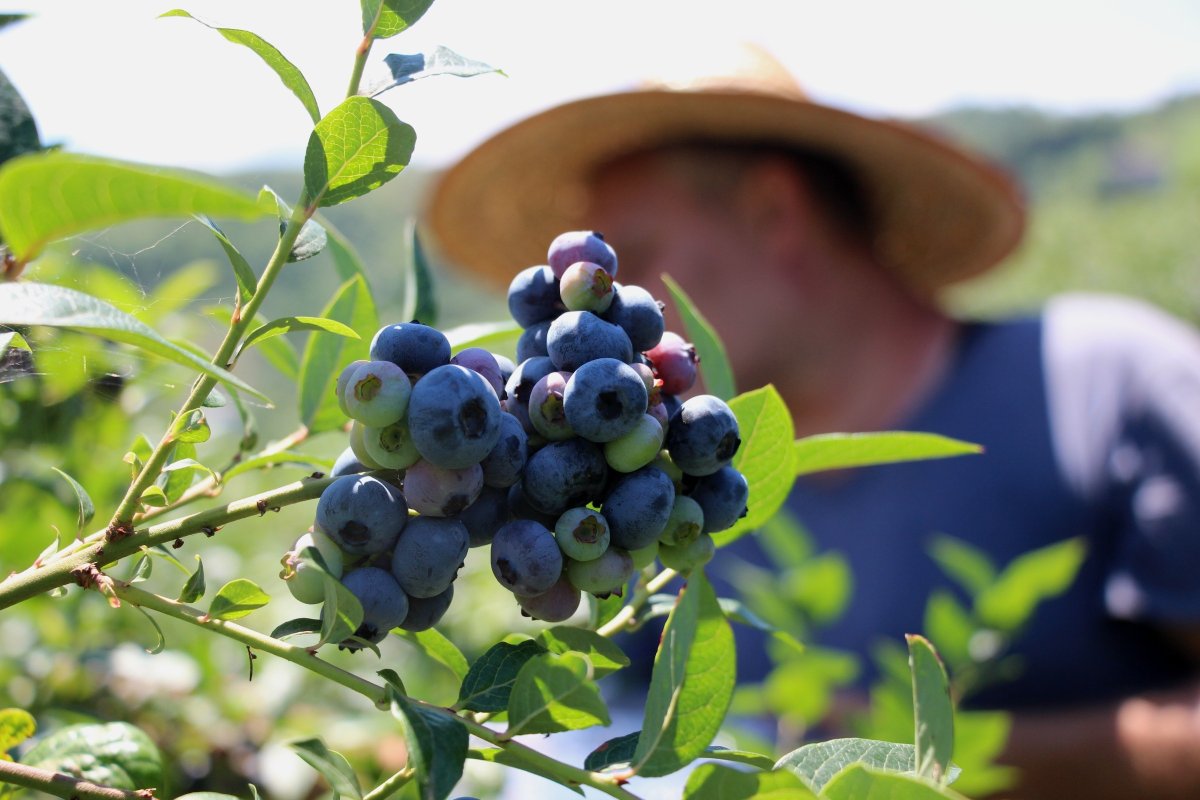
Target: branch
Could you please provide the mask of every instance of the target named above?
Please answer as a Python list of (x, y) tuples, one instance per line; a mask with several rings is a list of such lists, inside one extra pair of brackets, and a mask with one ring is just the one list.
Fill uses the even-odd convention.
[(154, 789), (146, 789), (131, 791), (95, 784), (64, 773), (55, 772), (13, 762), (0, 760), (0, 782), (7, 783), (47, 793), (68, 800), (152, 800)]

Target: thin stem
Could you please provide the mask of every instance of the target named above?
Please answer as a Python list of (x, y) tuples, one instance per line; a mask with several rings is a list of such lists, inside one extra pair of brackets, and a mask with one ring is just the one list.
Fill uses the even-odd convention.
[(596, 633), (605, 637), (611, 637), (630, 627), (634, 623), (637, 614), (644, 606), (650, 597), (664, 587), (679, 574), (674, 569), (665, 569), (643, 585), (639, 584), (635, 589), (629, 604), (625, 606), (608, 622), (596, 629)]
[(413, 768), (407, 767), (393, 775), (363, 796), (363, 800), (385, 800), (395, 794), (415, 776), (416, 772)]
[(130, 791), (96, 784), (66, 774), (38, 768), (0, 759), (0, 783), (5, 783), (43, 792), (69, 800), (149, 800), (154, 797), (152, 788), (134, 791)]
[(221, 634), (257, 650), (271, 654), (301, 666), (362, 695), (378, 706), (387, 707), (387, 689), (320, 659), (309, 649), (288, 643), (226, 620), (214, 619), (198, 609), (121, 582), (114, 582), (114, 593), (122, 600)]
[[(217, 352), (211, 362), (223, 368), (227, 366), (232, 355), (243, 337), (279, 273), (286, 264), (289, 255), (303, 225), (316, 209), (309, 208), (307, 192), (304, 191), (259, 281), (254, 293), (247, 302), (240, 317), (235, 316)], [(157, 444), (116, 509), (108, 526), (109, 538), (118, 538), (128, 532), (143, 493), (153, 484), (161, 473), (175, 438), (170, 427)], [(208, 375), (198, 377), (176, 416), (176, 420), (198, 409), (216, 385), (218, 380)]]
[[(374, 22), (371, 28), (357, 47), (349, 84), (346, 94), (347, 98), (352, 97), (358, 94), (365, 65), (374, 41)], [(375, 23), (379, 20), (377, 16)]]
[(328, 477), (320, 479), (305, 479), (268, 491), (187, 516), (164, 522), (133, 533), (115, 542), (97, 542), (71, 555), (42, 566), (33, 566), (0, 581), (0, 610), (36, 595), (84, 578), (83, 572), (90, 566), (98, 568), (135, 553), (143, 548), (201, 533), (211, 534), (228, 523), (254, 516), (260, 516), (271, 510), (317, 498), (325, 488), (336, 479)]

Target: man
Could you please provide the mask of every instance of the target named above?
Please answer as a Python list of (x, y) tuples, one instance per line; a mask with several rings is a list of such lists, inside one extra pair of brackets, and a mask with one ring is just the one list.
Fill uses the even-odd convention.
[[(979, 703), (1016, 712), (1006, 761), (1022, 770), (1016, 797), (1200, 797), (1200, 703), (1193, 688), (1200, 642), (1200, 341), (1193, 329), (1133, 300), (1080, 296), (1057, 297), (1037, 316), (987, 324), (956, 320), (936, 302), (939, 289), (994, 266), (1018, 244), (1025, 220), (1020, 196), (1003, 173), (927, 133), (811, 103), (769, 54), (747, 47), (730, 63), (620, 93), (575, 101), (526, 119), (479, 146), (443, 177), (431, 201), (431, 230), (448, 259), (505, 283), (517, 269), (544, 261), (546, 245), (562, 230), (599, 229), (619, 255), (618, 279), (654, 288), (663, 272), (680, 281), (723, 338), (742, 390), (774, 383), (793, 413), (797, 434), (898, 429), (933, 431), (985, 445), (984, 456), (860, 471), (799, 483), (788, 503), (821, 546), (844, 552), (855, 574), (856, 597), (823, 641), (864, 654), (876, 637), (919, 631), (929, 590), (948, 583), (922, 549), (930, 534), (947, 533), (976, 545), (1001, 564), (1031, 549), (1079, 535), (1087, 542), (1088, 555), (1071, 590), (1041, 608), (1016, 647), (1027, 669)], [(752, 656), (738, 665), (743, 679), (762, 667)]]

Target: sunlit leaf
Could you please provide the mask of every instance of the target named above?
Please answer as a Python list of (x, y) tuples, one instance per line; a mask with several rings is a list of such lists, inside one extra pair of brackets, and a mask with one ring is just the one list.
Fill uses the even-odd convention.
[(77, 535), (81, 534), (86, 526), (95, 515), (95, 506), (90, 496), (81, 484), (64, 471), (56, 467), (51, 468), (66, 480), (75, 495), (77, 511)]
[(390, 80), (372, 87), (368, 94), (376, 96), (392, 88), (424, 78), (440, 75), (450, 75), (460, 77), (470, 77), (483, 74), (496, 73), (503, 75), (503, 71), (483, 62), (467, 58), (444, 46), (439, 45), (427, 53), (405, 54), (390, 54), (384, 57), (384, 61), (390, 73)]
[(512, 688), (521, 669), (529, 659), (547, 651), (543, 646), (531, 639), (515, 644), (500, 642), (494, 645), (474, 662), (462, 683), (456, 708), (483, 712), (501, 711), (507, 709)]
[(209, 607), (208, 616), (213, 619), (230, 620), (241, 618), (266, 605), (270, 598), (259, 586), (249, 579), (237, 578), (225, 584), (212, 599)]
[(390, 38), (405, 30), (419, 20), (432, 4), (434, 0), (360, 0), (364, 36), (376, 39)]
[(368, 193), (395, 177), (409, 164), (417, 136), (411, 126), (399, 120), (391, 109), (377, 101), (362, 97), (350, 97), (326, 115), (315, 127), (307, 147), (304, 166), (305, 187), (311, 202), (320, 206), (332, 206)]
[(728, 529), (714, 533), (713, 538), (718, 546), (723, 546), (766, 523), (783, 505), (795, 482), (793, 439), (794, 429), (790, 412), (774, 386), (768, 385), (731, 399), (728, 404), (737, 418), (741, 443), (731, 463), (746, 479), (749, 487), (747, 514)]
[(981, 446), (937, 434), (901, 431), (889, 431), (870, 433), (834, 433), (809, 436), (795, 441), (795, 466), (797, 476), (823, 471), (983, 453)]
[(911, 634), (905, 636), (908, 645), (912, 679), (913, 705), (915, 721), (916, 773), (943, 782), (948, 773), (954, 748), (954, 712), (949, 690), (949, 680), (942, 661), (933, 646), (922, 636)]
[(447, 797), (461, 778), (468, 747), (468, 731), (458, 719), (419, 705), (390, 688), (392, 714), (403, 724), (410, 764), (416, 768), (420, 800), (442, 800)]
[(591, 664), (585, 656), (575, 652), (557, 653), (544, 652), (536, 655), (523, 665), (513, 684), (508, 704), (509, 726), (506, 733), (510, 736), (527, 733), (550, 733), (610, 724), (608, 709), (600, 694)]
[(329, 749), (318, 737), (302, 740), (289, 742), (288, 746), (296, 752), (298, 756), (324, 777), (336, 795), (354, 800), (362, 800), (363, 794), (353, 768), (342, 754)]

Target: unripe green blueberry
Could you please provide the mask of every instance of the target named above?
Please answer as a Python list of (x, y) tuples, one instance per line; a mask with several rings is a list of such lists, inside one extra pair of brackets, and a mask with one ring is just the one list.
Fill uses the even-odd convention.
[(365, 436), (367, 427), (355, 419), (352, 423), (349, 435), (349, 445), (352, 452), (361, 464), (369, 470), (382, 469), (383, 465), (374, 459), (367, 450)]
[(600, 597), (606, 597), (613, 594), (621, 595), (635, 571), (632, 558), (628, 552), (620, 548), (611, 547), (598, 558), (588, 561), (569, 561), (566, 568), (568, 579), (576, 588)]
[(356, 370), (361, 366), (369, 362), (365, 359), (357, 359), (348, 364), (341, 372), (336, 382), (335, 393), (340, 410), (348, 416), (350, 416), (346, 400), (348, 388), (351, 378)]
[(389, 425), (381, 427), (365, 427), (362, 433), (364, 447), (368, 456), (382, 468), (395, 469), (406, 469), (416, 463), (421, 457), (410, 435), (406, 419), (402, 419)]
[[(284, 567), (280, 575), (295, 599), (305, 604), (321, 604), (324, 600), (324, 586), (326, 570), (333, 578), (340, 578), (343, 570), (344, 557), (342, 552), (330, 538), (320, 531), (306, 533), (297, 539), (292, 548), (281, 561)], [(312, 549), (317, 552), (325, 566), (325, 571), (311, 557)]]
[(630, 431), (615, 439), (604, 443), (605, 458), (610, 467), (619, 472), (626, 473), (632, 472), (654, 461), (662, 447), (664, 436), (664, 429), (656, 418), (645, 413)]
[(389, 425), (403, 418), (407, 409), (412, 387), (411, 381), (402, 369), (390, 361), (369, 361), (359, 366), (352, 374), (344, 390), (344, 403), (347, 415), (373, 428)]
[(658, 557), (664, 566), (680, 572), (685, 572), (709, 562), (715, 553), (715, 544), (710, 533), (704, 533), (688, 543), (675, 546), (659, 545)]
[(559, 287), (561, 299), (568, 310), (577, 311), (591, 311), (598, 314), (607, 310), (612, 303), (614, 294), (612, 276), (598, 264), (586, 261), (579, 261), (570, 265), (562, 274)]
[(645, 547), (629, 551), (635, 570), (641, 570), (653, 564), (658, 554), (660, 544), (656, 541)]
[(659, 539), (660, 544), (671, 546), (682, 546), (694, 541), (703, 532), (704, 520), (703, 509), (693, 498), (677, 493), (670, 517)]
[(576, 561), (588, 561), (598, 558), (609, 548), (610, 534), (607, 522), (599, 512), (585, 507), (576, 507), (566, 510), (557, 520), (554, 530), (556, 540), (564, 555)]

